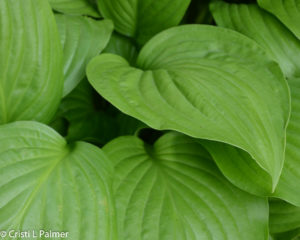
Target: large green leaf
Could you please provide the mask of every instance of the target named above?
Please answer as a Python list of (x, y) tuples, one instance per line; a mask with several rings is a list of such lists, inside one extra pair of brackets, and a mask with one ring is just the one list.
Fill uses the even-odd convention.
[(112, 19), (115, 25), (116, 30), (125, 35), (136, 38), (136, 39), (139, 44), (143, 44), (155, 34), (163, 30), (176, 25), (181, 21), (190, 2), (190, 0), (115, 0), (97, 0), (98, 2), (99, 9), (102, 15), (106, 18)]
[(111, 181), (112, 171), (111, 164), (101, 150), (94, 146), (83, 142), (78, 142), (68, 145), (64, 139), (49, 127), (35, 122), (16, 122), (0, 126), (0, 196), (1, 200), (0, 207), (0, 230), (7, 230), (46, 230), (65, 231), (69, 232), (69, 239), (110, 240), (115, 238), (115, 226), (114, 205), (111, 194)]
[(61, 98), (63, 82), (62, 73), (62, 52), (55, 22), (52, 12), (47, 0), (42, 0), (38, 1), (34, 0), (1, 0), (0, 3), (0, 74), (0, 124), (6, 123), (18, 120), (37, 120), (43, 122), (49, 122), (54, 115)]
[(217, 25), (220, 26), (232, 29), (244, 34), (253, 39), (267, 51), (271, 57), (279, 63), (284, 73), (287, 77), (300, 76), (300, 42), (282, 23), (269, 13), (261, 9), (256, 4), (231, 4), (221, 1), (211, 3), (210, 8)]
[(85, 76), (85, 70), (87, 63), (104, 49), (109, 41), (113, 28), (112, 21), (108, 20), (97, 21), (88, 17), (76, 16), (71, 16), (56, 14), (56, 20), (61, 39), (61, 42), (63, 46), (64, 56), (64, 72), (65, 78), (63, 95), (65, 96), (73, 90), (76, 86)]
[(88, 15), (94, 17), (100, 17), (100, 15), (97, 9), (96, 1), (94, 0), (49, 0), (49, 2), (52, 8), (57, 11), (60, 12), (67, 14), (74, 15)]
[(300, 20), (300, 0), (258, 0), (259, 5), (263, 8), (272, 13), (282, 21), (300, 40), (300, 28), (299, 24)]
[(191, 25), (177, 27), (167, 30), (153, 38), (141, 51), (137, 60), (137, 67), (132, 67), (121, 57), (110, 54), (102, 54), (91, 61), (87, 68), (87, 75), (90, 82), (99, 93), (122, 111), (144, 122), (151, 127), (157, 129), (170, 129), (182, 132), (194, 137), (222, 142), (236, 146), (248, 152), (254, 159), (256, 164), (268, 173), (272, 181), (272, 190), (274, 190), (282, 170), (285, 144), (285, 133), (290, 107), (289, 102), (290, 98), (287, 84), (279, 68), (255, 42), (231, 30), (208, 26)]
[(208, 153), (193, 139), (183, 135), (171, 132), (163, 136), (151, 146), (136, 137), (121, 137), (110, 142), (103, 149), (112, 161), (115, 167), (114, 192), (116, 203), (119, 232), (120, 239), (148, 240), (227, 240), (239, 240), (243, 239), (256, 240), (268, 239), (268, 208), (266, 199), (253, 196), (235, 187), (226, 180), (218, 170)]
[[(287, 131), (287, 142), (285, 160), (285, 165), (282, 172), (282, 175), (274, 195), (299, 206), (300, 206), (300, 139), (300, 78), (294, 78), (294, 76), (300, 76), (300, 41), (287, 30), (277, 19), (266, 12), (260, 9), (256, 5), (234, 4), (228, 4), (224, 2), (217, 2), (211, 5), (212, 12), (218, 25), (234, 29), (245, 34), (256, 41), (277, 61), (278, 61), (286, 76), (289, 76), (288, 81), (292, 95), (292, 112), (290, 122)], [(245, 159), (241, 159), (237, 156), (235, 156), (240, 167), (244, 163), (243, 167), (231, 168), (232, 173), (231, 177), (235, 179), (234, 183), (240, 185), (244, 182), (250, 182), (246, 180), (247, 176), (252, 180), (257, 174), (254, 168), (250, 176), (250, 171), (245, 171), (248, 169), (250, 160)], [(229, 167), (226, 162), (232, 159), (223, 160), (220, 155), (218, 163), (223, 163), (222, 170)], [(215, 154), (221, 155), (220, 151)], [(259, 182), (260, 180), (256, 178), (255, 181)], [(229, 172), (225, 175), (230, 176)], [(256, 184), (261, 187), (262, 185)]]
[(279, 200), (270, 200), (269, 204), (270, 206), (270, 232), (274, 235), (274, 239), (277, 240), (299, 240), (300, 234), (300, 208)]

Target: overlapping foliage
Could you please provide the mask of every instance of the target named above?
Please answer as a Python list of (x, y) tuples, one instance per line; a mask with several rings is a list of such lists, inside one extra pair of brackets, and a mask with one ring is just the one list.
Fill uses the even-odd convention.
[[(69, 239), (108, 240), (294, 240), (300, 239), (300, 27), (300, 0), (261, 0), (255, 1), (191, 0), (0, 0), (0, 232), (38, 230), (43, 229), (70, 232)], [(0, 235), (4, 239), (12, 239), (9, 235)]]

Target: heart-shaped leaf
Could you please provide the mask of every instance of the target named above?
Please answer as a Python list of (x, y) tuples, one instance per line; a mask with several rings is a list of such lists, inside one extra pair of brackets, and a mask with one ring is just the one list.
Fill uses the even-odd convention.
[(270, 12), (280, 19), (300, 40), (300, 28), (299, 24), (300, 20), (300, 0), (258, 0), (259, 5), (263, 8)]
[[(296, 205), (300, 206), (300, 156), (299, 152), (300, 148), (300, 68), (300, 41), (281, 24), (277, 19), (255, 5), (237, 4), (230, 4), (223, 2), (216, 2), (211, 5), (212, 12), (218, 25), (234, 29), (243, 33), (257, 41), (280, 65), (288, 79), (292, 97), (292, 110), (290, 122), (287, 129), (287, 142), (285, 158), (285, 163), (279, 183), (273, 196), (279, 197)], [(248, 174), (250, 174), (248, 161), (244, 161), (237, 156), (235, 157), (240, 166), (244, 162), (244, 166), (233, 169), (235, 173), (225, 175), (235, 179), (234, 184), (242, 184), (249, 181), (246, 180)], [(267, 184), (267, 180), (260, 180), (254, 178), (257, 174), (254, 168), (253, 173), (248, 177)], [(229, 167), (228, 163), (220, 156), (217, 162), (224, 163), (222, 167), (227, 168)], [(248, 15), (248, 18), (242, 18)], [(244, 19), (242, 22), (240, 19)], [(262, 185), (256, 185), (262, 187)]]
[(139, 44), (143, 44), (155, 34), (163, 30), (176, 25), (181, 21), (190, 2), (190, 0), (150, 0), (110, 0), (97, 0), (100, 12), (105, 18), (112, 19), (115, 25), (116, 30), (124, 35), (136, 38)]
[(100, 15), (97, 9), (96, 1), (94, 0), (49, 0), (49, 2), (52, 8), (57, 11), (60, 12), (67, 14), (74, 15), (88, 15), (94, 17), (100, 17)]
[(6, 123), (18, 120), (37, 120), (43, 122), (49, 122), (55, 113), (62, 95), (63, 80), (62, 71), (62, 51), (53, 14), (47, 0), (42, 0), (38, 1), (32, 0), (0, 0), (0, 27), (1, 25), (0, 37), (0, 124)]
[(114, 192), (116, 203), (119, 232), (120, 239), (153, 240), (171, 239), (176, 240), (218, 240), (222, 239), (239, 240), (243, 239), (252, 240), (268, 240), (268, 208), (266, 199), (253, 196), (235, 187), (226, 180), (218, 170), (213, 161), (203, 147), (193, 139), (183, 135), (171, 132), (163, 136), (151, 146), (136, 137), (121, 137), (110, 142), (103, 149), (112, 161), (115, 167)]
[(292, 205), (280, 200), (273, 199), (269, 201), (270, 209), (270, 231), (274, 236), (274, 240), (298, 240), (300, 236), (300, 208)]
[(111, 197), (111, 180), (112, 170), (110, 162), (99, 148), (84, 142), (78, 142), (68, 145), (64, 139), (49, 127), (35, 122), (16, 122), (0, 126), (0, 196), (1, 200), (0, 207), (0, 229), (20, 231), (34, 230), (38, 233), (39, 229), (69, 232), (69, 239), (110, 240), (115, 239), (115, 227), (114, 204)]
[(55, 16), (64, 52), (64, 75), (65, 75), (63, 96), (65, 96), (72, 91), (85, 76), (85, 70), (87, 63), (104, 49), (109, 41), (113, 28), (112, 21), (108, 20), (97, 21), (88, 17), (76, 16), (71, 16), (56, 14)]
[(288, 87), (280, 69), (255, 42), (233, 31), (210, 26), (193, 25), (176, 27), (159, 34), (146, 44), (139, 54), (137, 61), (137, 67), (132, 67), (121, 57), (109, 54), (103, 54), (97, 57), (90, 62), (87, 69), (87, 75), (90, 82), (101, 95), (125, 113), (141, 120), (151, 127), (157, 129), (170, 129), (182, 132), (193, 137), (223, 142), (240, 148), (249, 153), (257, 165), (267, 172), (272, 180), (272, 191), (277, 183), (283, 166), (285, 143), (285, 132), (290, 110), (290, 99)]

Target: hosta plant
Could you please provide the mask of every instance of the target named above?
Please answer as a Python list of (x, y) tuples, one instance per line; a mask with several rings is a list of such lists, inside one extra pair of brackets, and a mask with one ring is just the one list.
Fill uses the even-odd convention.
[(300, 0), (261, 0), (255, 1), (191, 0), (0, 0), (0, 239), (144, 240), (300, 240), (300, 26)]

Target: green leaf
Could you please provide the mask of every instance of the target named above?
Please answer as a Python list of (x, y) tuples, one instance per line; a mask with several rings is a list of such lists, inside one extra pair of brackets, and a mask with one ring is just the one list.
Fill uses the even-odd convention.
[(57, 11), (63, 13), (73, 15), (88, 15), (94, 17), (100, 17), (95, 0), (49, 0), (49, 2), (52, 8)]
[(281, 198), (287, 201), (300, 207), (300, 144), (300, 78), (292, 78), (288, 81), (290, 86), (292, 98), (292, 109), (291, 118), (287, 130), (287, 143), (286, 148), (285, 163), (280, 180), (273, 196)]
[(111, 180), (112, 172), (111, 163), (99, 148), (84, 142), (77, 142), (71, 145), (67, 145), (66, 141), (51, 128), (36, 122), (17, 122), (0, 126), (0, 143), (1, 147), (0, 154), (0, 195), (1, 199), (0, 208), (0, 230), (7, 230), (11, 229), (24, 231), (29, 230), (49, 229), (57, 231), (68, 231), (70, 239), (108, 240), (115, 239), (115, 226), (114, 205), (111, 194)]
[(128, 1), (120, 0), (97, 0), (100, 12), (106, 18), (112, 19), (115, 25), (115, 29), (122, 34), (135, 38), (139, 44), (143, 44), (158, 32), (176, 25), (181, 21), (190, 2), (190, 0), (132, 0)]
[(274, 235), (274, 239), (277, 240), (295, 240), (299, 239), (300, 235), (300, 208), (287, 203), (283, 201), (273, 199), (269, 201), (270, 209), (270, 232)]
[(253, 39), (267, 51), (271, 57), (279, 63), (284, 73), (287, 77), (300, 76), (300, 42), (282, 23), (269, 13), (261, 9), (256, 4), (230, 4), (220, 1), (211, 3), (210, 8), (217, 25), (235, 30)]
[(230, 145), (218, 142), (208, 141), (203, 141), (203, 140), (199, 142), (206, 148), (213, 158), (217, 165), (221, 171), (228, 179), (232, 183), (242, 189), (255, 195), (262, 196), (270, 196), (274, 191), (273, 181), (271, 175), (265, 170), (258, 165), (248, 153)]
[(35, 120), (48, 123), (55, 113), (61, 98), (63, 81), (62, 76), (62, 52), (55, 22), (52, 12), (47, 0), (24, 0), (20, 1), (10, 0), (0, 0), (0, 27), (1, 25), (0, 37), (0, 124), (6, 123), (19, 120)]
[(300, 20), (300, 0), (275, 0), (277, 1), (269, 0), (258, 0), (258, 4), (263, 8), (270, 12), (280, 19), (300, 40), (300, 28), (299, 24)]
[(253, 196), (235, 187), (226, 180), (219, 171), (204, 148), (193, 139), (183, 135), (171, 132), (163, 136), (151, 146), (136, 137), (121, 137), (112, 141), (103, 148), (115, 166), (114, 189), (114, 195), (116, 203), (119, 232), (120, 239), (150, 240), (192, 240), (196, 239), (215, 240), (225, 239), (236, 240), (246, 239), (251, 240), (268, 240), (268, 208), (266, 199)]
[(64, 52), (64, 74), (65, 78), (63, 96), (65, 96), (72, 91), (85, 76), (85, 69), (87, 64), (91, 59), (99, 54), (106, 46), (109, 41), (113, 28), (112, 21), (108, 20), (97, 21), (87, 17), (75, 16), (71, 16), (56, 14), (55, 16)]
[(124, 58), (131, 64), (135, 64), (136, 60), (138, 54), (136, 46), (133, 43), (131, 39), (117, 33), (113, 33), (107, 46), (103, 52), (107, 53), (111, 53), (122, 56)]
[[(212, 12), (218, 25), (234, 29), (256, 40), (279, 64), (288, 78), (288, 82), (291, 90), (292, 100), (292, 109), (290, 122), (287, 129), (287, 142), (285, 158), (285, 163), (279, 183), (273, 196), (279, 197), (300, 207), (300, 152), (300, 95), (300, 78), (294, 78), (294, 76), (300, 76), (300, 41), (287, 30), (277, 19), (266, 12), (260, 9), (256, 5), (234, 4), (229, 4), (222, 2), (216, 2), (211, 5)], [(244, 162), (244, 166), (238, 168), (232, 169), (232, 173), (231, 178), (235, 179), (234, 183), (240, 186), (245, 182), (250, 182), (246, 180), (247, 176), (250, 171), (246, 171), (249, 165), (247, 160), (240, 159), (238, 156), (235, 157), (240, 166)], [(253, 173), (248, 177), (258, 182), (257, 186), (262, 187), (259, 182), (267, 183), (266, 179), (262, 181), (255, 179), (257, 169), (253, 169)], [(228, 168), (227, 162), (219, 156), (219, 162), (225, 163), (221, 168), (224, 174), (223, 168)], [(246, 19), (244, 16), (248, 16)]]
[(149, 41), (141, 51), (137, 60), (137, 68), (132, 67), (121, 57), (109, 54), (103, 54), (93, 59), (87, 67), (87, 76), (94, 88), (105, 98), (122, 111), (144, 122), (152, 128), (161, 130), (170, 129), (182, 132), (193, 137), (217, 141), (233, 145), (249, 153), (257, 165), (267, 172), (272, 180), (272, 191), (277, 185), (284, 161), (285, 138), (285, 132), (290, 110), (290, 99), (288, 87), (280, 69), (255, 42), (231, 30), (208, 26), (191, 25), (176, 27), (165, 31)]

